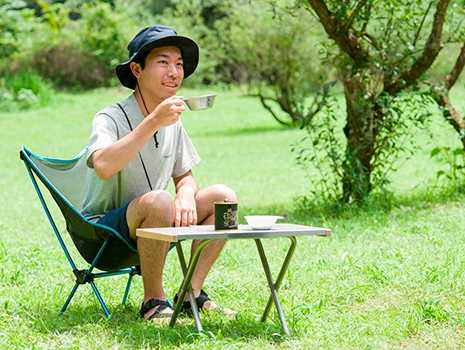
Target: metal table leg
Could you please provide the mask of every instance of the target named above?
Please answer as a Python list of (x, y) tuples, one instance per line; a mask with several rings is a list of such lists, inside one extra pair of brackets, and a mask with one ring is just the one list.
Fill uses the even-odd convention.
[(189, 268), (187, 268), (182, 249), (181, 242), (176, 242), (176, 247), (179, 259), (183, 273), (184, 277), (180, 293), (178, 296), (178, 301), (173, 311), (173, 314), (170, 322), (170, 326), (173, 327), (180, 312), (185, 295), (189, 290), (189, 297), (193, 314), (197, 329), (200, 333), (203, 330), (196, 302), (192, 288), (191, 284), (191, 280), (197, 264), (201, 253), (204, 247), (215, 239), (203, 239), (199, 244), (191, 260)]
[(261, 319), (263, 323), (266, 319), (268, 315), (271, 306), (271, 302), (274, 301), (277, 310), (278, 316), (280, 319), (284, 332), (288, 335), (290, 334), (289, 329), (286, 322), (279, 299), (278, 292), (283, 279), (291, 260), (294, 252), (296, 248), (296, 238), (293, 236), (288, 238), (291, 240), (291, 244), (289, 248), (278, 276), (276, 282), (273, 282), (273, 278), (271, 274), (269, 266), (262, 243), (260, 239), (255, 239), (260, 258), (261, 259), (265, 274), (267, 278), (271, 293)]

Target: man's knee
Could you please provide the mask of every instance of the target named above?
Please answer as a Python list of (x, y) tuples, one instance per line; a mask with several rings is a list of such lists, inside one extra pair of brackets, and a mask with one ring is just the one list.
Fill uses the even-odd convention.
[(173, 197), (169, 192), (162, 190), (154, 190), (149, 192), (148, 192), (143, 195), (135, 200), (140, 208), (138, 208), (143, 214), (142, 221), (156, 222), (161, 226), (169, 226), (173, 223), (174, 219), (174, 201)]
[(227, 199), (229, 201), (237, 201), (237, 196), (234, 190), (227, 186), (222, 184), (211, 185), (212, 194), (213, 192), (215, 199), (215, 201), (223, 201)]
[(154, 207), (155, 208), (171, 206), (175, 205), (174, 204), (174, 200), (172, 194), (165, 190), (153, 190), (149, 192), (148, 192), (144, 195), (148, 199), (146, 199), (150, 206)]
[(164, 190), (155, 190), (148, 193), (149, 197), (150, 213), (155, 213), (162, 214), (168, 217), (168, 220), (172, 220), (170, 222), (171, 224), (174, 219), (174, 200), (172, 195), (168, 192)]

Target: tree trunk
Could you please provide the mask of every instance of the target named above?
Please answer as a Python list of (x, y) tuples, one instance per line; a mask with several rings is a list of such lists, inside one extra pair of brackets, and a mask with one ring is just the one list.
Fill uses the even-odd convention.
[(368, 97), (369, 94), (361, 72), (350, 77), (345, 78), (343, 81), (347, 106), (347, 122), (344, 128), (344, 132), (347, 138), (346, 158), (343, 167), (344, 174), (343, 183), (343, 201), (346, 202), (352, 199), (357, 201), (363, 198), (370, 192), (372, 185), (370, 181), (371, 169), (370, 163), (373, 153), (374, 140), (375, 136), (373, 132), (373, 119), (374, 114), (373, 105)]

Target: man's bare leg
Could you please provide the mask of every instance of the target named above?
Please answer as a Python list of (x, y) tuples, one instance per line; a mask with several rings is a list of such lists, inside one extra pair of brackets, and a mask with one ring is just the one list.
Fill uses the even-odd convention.
[[(127, 220), (131, 239), (137, 242), (144, 289), (144, 304), (151, 299), (165, 300), (166, 298), (162, 282), (162, 277), (165, 261), (169, 248), (169, 242), (165, 242), (146, 238), (136, 238), (136, 228), (159, 227), (167, 227), (171, 226), (174, 220), (174, 200), (169, 192), (159, 190), (155, 190), (147, 193), (135, 199), (129, 204), (127, 212)], [(154, 318), (153, 321), (158, 323), (169, 322), (169, 318)], [(159, 306), (157, 306), (148, 311), (144, 316), (147, 320)], [(161, 313), (171, 313), (172, 309), (168, 308)]]
[[(237, 197), (234, 191), (223, 185), (213, 185), (199, 191), (196, 196), (198, 219), (199, 224), (206, 225), (214, 225), (214, 203), (227, 199), (230, 201), (237, 201)], [(226, 239), (219, 239), (211, 242), (203, 249), (192, 277), (191, 284), (194, 291), (194, 296), (197, 298), (200, 294), (203, 284), (211, 268), (221, 252), (226, 242)], [(207, 301), (204, 305), (204, 309), (215, 310), (219, 305), (212, 301)], [(191, 248), (191, 260), (193, 256), (201, 240), (193, 240)], [(233, 315), (237, 313), (225, 307), (224, 312), (228, 315)], [(189, 300), (188, 294), (186, 294), (185, 301)]]

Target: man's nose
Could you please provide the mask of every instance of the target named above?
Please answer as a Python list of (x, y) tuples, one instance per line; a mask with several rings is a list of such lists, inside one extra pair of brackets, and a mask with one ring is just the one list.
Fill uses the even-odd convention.
[(168, 71), (168, 75), (172, 77), (177, 77), (179, 73), (177, 67), (177, 65), (175, 64), (170, 64), (169, 67)]

